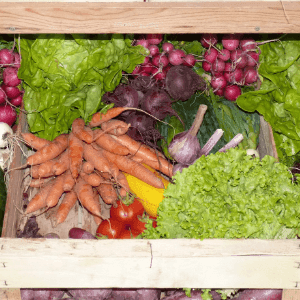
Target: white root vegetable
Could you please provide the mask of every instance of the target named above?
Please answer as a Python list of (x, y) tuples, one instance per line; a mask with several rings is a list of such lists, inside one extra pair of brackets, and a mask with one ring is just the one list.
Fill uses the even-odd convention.
[(0, 148), (4, 148), (8, 146), (8, 137), (13, 134), (13, 130), (12, 129), (7, 123), (1, 122), (0, 123)]

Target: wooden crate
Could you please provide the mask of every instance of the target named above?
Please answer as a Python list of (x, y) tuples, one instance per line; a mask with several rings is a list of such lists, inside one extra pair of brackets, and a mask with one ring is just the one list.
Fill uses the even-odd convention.
[[(22, 171), (12, 171), (3, 230), (0, 242), (0, 299), (20, 300), (19, 288), (70, 287), (155, 287), (167, 288), (176, 287), (221, 288), (284, 288), (283, 300), (300, 299), (300, 242), (296, 240), (276, 241), (254, 240), (122, 240), (47, 240), (43, 239), (27, 240), (16, 238), (16, 231), (22, 219), (18, 209), (22, 203), (23, 196), (22, 191), (23, 175)], [(231, 1), (221, 0), (201, 1), (116, 0), (108, 2), (103, 1), (65, 0), (47, 1), (0, 0), (0, 34), (69, 33), (175, 33), (182, 34), (205, 33), (300, 33), (300, 1), (273, 0), (259, 1)], [(270, 127), (262, 120), (259, 150), (261, 154), (276, 155)], [(66, 223), (93, 230), (94, 224), (88, 215), (82, 212), (80, 219), (75, 213)], [(20, 150), (16, 150), (12, 167), (18, 167), (25, 162)], [(45, 222), (41, 229), (42, 233), (47, 232), (52, 224)], [(22, 114), (20, 125), (26, 128), (26, 120)], [(60, 235), (66, 239), (66, 231), (61, 230)]]

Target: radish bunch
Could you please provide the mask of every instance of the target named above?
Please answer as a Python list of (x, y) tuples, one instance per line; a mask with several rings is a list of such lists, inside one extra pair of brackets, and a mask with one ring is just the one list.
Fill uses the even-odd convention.
[(223, 49), (218, 49), (217, 44), (218, 40), (216, 34), (203, 34), (200, 41), (203, 47), (207, 48), (204, 54), (202, 66), (204, 70), (212, 75), (211, 80), (211, 85), (216, 95), (223, 96), (228, 100), (234, 101), (242, 94), (241, 86), (246, 86), (255, 84), (258, 80), (258, 76), (259, 50), (258, 45), (253, 38), (242, 38), (242, 36), (238, 34), (227, 34), (222, 37), (222, 41)]
[(169, 42), (164, 42), (161, 46), (161, 51), (159, 46), (162, 42), (163, 38), (163, 34), (148, 34), (143, 38), (136, 40), (136, 45), (141, 45), (149, 49), (150, 54), (146, 57), (144, 62), (140, 65), (138, 65), (132, 73), (132, 75), (139, 76), (149, 76), (153, 77), (156, 81), (160, 81), (165, 79), (167, 73), (172, 66), (184, 65), (189, 67), (193, 67), (196, 62), (194, 55), (190, 54), (186, 54), (183, 50), (179, 49), (175, 49), (173, 44)]
[(15, 108), (21, 106), (23, 99), (23, 92), (20, 86), (21, 81), (18, 77), (18, 70), (20, 67), (20, 55), (12, 50), (11, 50), (5, 48), (0, 50), (0, 82), (3, 82), (0, 86), (0, 122), (7, 123), (10, 127), (14, 124), (17, 118), (17, 114)]

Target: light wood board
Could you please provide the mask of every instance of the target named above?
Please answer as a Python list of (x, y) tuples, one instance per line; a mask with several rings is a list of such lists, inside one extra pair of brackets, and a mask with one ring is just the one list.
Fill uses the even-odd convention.
[(1, 2), (0, 15), (0, 34), (71, 33), (182, 33), (259, 33), (300, 33), (300, 1), (238, 1), (216, 1), (184, 2), (121, 2), (115, 3), (111, 2), (41, 2), (37, 3), (31, 2)]

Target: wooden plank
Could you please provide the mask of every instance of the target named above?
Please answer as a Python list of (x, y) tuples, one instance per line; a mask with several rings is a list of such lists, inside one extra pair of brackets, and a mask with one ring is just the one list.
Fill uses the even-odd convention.
[(290, 290), (283, 290), (282, 300), (299, 300), (300, 298), (300, 290), (292, 289)]
[(300, 249), (298, 240), (271, 241), (261, 240), (191, 240), (185, 239), (161, 240), (72, 240), (18, 239), (2, 238), (0, 242), (1, 255), (0, 260), (0, 288), (38, 288), (42, 287), (59, 288), (84, 287), (88, 288), (105, 287), (131, 287), (135, 288), (144, 287), (171, 288), (181, 287), (200, 288), (273, 288), (296, 289), (300, 286)]
[(21, 298), (20, 289), (12, 289), (14, 288), (9, 289), (5, 288), (6, 289), (0, 289), (0, 299), (3, 300), (22, 300)]
[(202, 1), (200, 2), (151, 2), (145, 3), (133, 2), (129, 3), (89, 2), (76, 2), (72, 3), (56, 2), (49, 3), (45, 2), (1, 2), (0, 15), (0, 33), (4, 34), (45, 33), (188, 33), (226, 33), (230, 32), (249, 33), (300, 33), (300, 1), (239, 1)]

